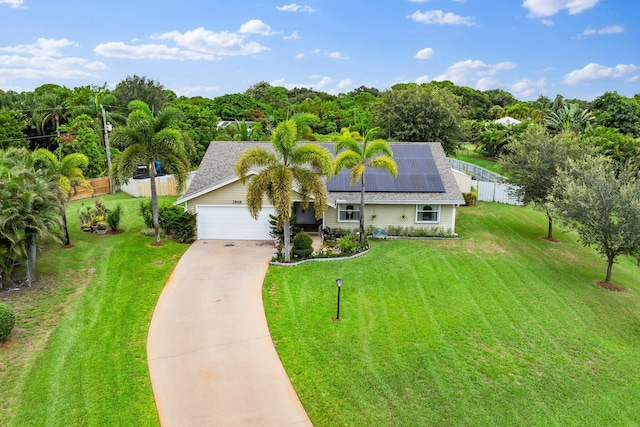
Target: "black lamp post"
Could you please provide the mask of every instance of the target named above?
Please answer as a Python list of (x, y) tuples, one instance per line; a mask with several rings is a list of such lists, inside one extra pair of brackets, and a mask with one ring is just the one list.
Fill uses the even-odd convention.
[(336, 279), (336, 283), (338, 291), (337, 300), (337, 314), (335, 319), (333, 320), (338, 321), (340, 320), (339, 316), (340, 312), (340, 295), (341, 287), (343, 283), (343, 281), (341, 278), (337, 278), (339, 279)]

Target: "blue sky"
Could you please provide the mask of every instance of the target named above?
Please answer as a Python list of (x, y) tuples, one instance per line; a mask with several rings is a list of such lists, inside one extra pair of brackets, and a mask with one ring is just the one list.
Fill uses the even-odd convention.
[(347, 92), (362, 85), (383, 90), (399, 82), (425, 82), (445, 79), (481, 90), (501, 88), (526, 101), (542, 95), (590, 100), (610, 90), (629, 97), (640, 92), (640, 0), (399, 0), (337, 1), (333, 0), (269, 1), (258, 2), (244, 1), (167, 0), (147, 1), (0, 0), (0, 90), (27, 91), (47, 82), (72, 87), (89, 84), (114, 86), (129, 75), (137, 74), (156, 80), (179, 95), (212, 97), (241, 92), (261, 81), (290, 88), (303, 86), (335, 94)]

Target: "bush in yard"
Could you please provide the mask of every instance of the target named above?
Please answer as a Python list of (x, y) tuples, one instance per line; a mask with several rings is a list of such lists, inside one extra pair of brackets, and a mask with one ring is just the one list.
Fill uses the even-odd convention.
[(151, 200), (150, 200), (140, 202), (138, 212), (143, 217), (144, 225), (145, 223), (145, 228), (149, 229), (149, 228), (153, 229), (154, 228), (152, 211), (152, 207)]
[(107, 222), (110, 228), (114, 231), (118, 230), (122, 215), (122, 208), (121, 204), (118, 204), (114, 209), (109, 211), (107, 214)]
[(300, 258), (306, 258), (314, 252), (312, 247), (313, 241), (310, 235), (303, 231), (295, 235), (293, 239), (293, 249), (292, 251), (294, 255)]
[(342, 237), (337, 240), (337, 244), (341, 252), (346, 254), (350, 254), (358, 252), (360, 245), (358, 236), (353, 234), (349, 234)]
[(185, 210), (183, 208), (176, 206), (164, 206), (159, 209), (159, 224), (161, 228), (165, 233), (181, 243), (188, 243), (196, 239), (196, 214)]
[(11, 332), (15, 324), (15, 320), (16, 320), (14, 311), (12, 307), (8, 305), (0, 303), (0, 344), (4, 342)]

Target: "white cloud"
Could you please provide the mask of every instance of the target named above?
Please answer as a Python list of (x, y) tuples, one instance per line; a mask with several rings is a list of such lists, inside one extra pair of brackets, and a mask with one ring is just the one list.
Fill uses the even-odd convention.
[(257, 34), (265, 36), (271, 35), (276, 33), (271, 32), (271, 27), (260, 20), (256, 19), (252, 19), (245, 23), (240, 27), (239, 32), (243, 34)]
[(80, 45), (76, 42), (74, 42), (67, 39), (54, 39), (38, 38), (34, 44), (27, 44), (4, 47), (0, 47), (0, 51), (37, 56), (59, 57), (62, 56), (61, 49), (69, 46), (76, 47)]
[(159, 44), (128, 45), (122, 42), (108, 42), (100, 44), (94, 48), (94, 52), (99, 55), (107, 57), (134, 59), (174, 60), (210, 60), (215, 59), (213, 55), (205, 53), (191, 51)]
[(65, 57), (61, 49), (68, 47), (78, 47), (79, 43), (64, 39), (54, 39), (38, 38), (35, 43), (0, 47), (0, 52), (8, 52), (8, 55), (0, 55), (0, 82), (4, 83), (16, 79), (64, 79), (87, 78), (97, 78), (101, 76), (95, 72), (106, 68), (105, 64), (96, 61), (92, 62), (84, 58), (70, 57)]
[(296, 59), (300, 59), (305, 58), (305, 54), (304, 53), (300, 53), (295, 56)]
[(640, 71), (640, 66), (632, 64), (619, 64), (614, 67), (608, 67), (595, 63), (591, 63), (580, 69), (574, 70), (564, 76), (564, 83), (571, 85), (582, 84), (605, 78), (622, 78)]
[(349, 78), (348, 78), (340, 81), (337, 87), (338, 87), (339, 90), (343, 91), (348, 89), (352, 87), (353, 85), (353, 80)]
[(205, 87), (201, 86), (195, 86), (191, 87), (186, 87), (179, 89), (175, 91), (178, 96), (188, 96), (186, 97), (198, 96), (204, 93), (210, 93), (217, 92), (221, 89), (216, 86), (207, 86)]
[(467, 60), (458, 62), (448, 67), (447, 71), (434, 79), (435, 81), (449, 80), (458, 85), (465, 85), (472, 81), (483, 77), (495, 75), (498, 71), (510, 70), (516, 68), (516, 64), (511, 62), (503, 62), (495, 64), (486, 64), (482, 61), (469, 59)]
[(289, 12), (301, 12), (312, 13), (317, 11), (317, 9), (314, 9), (310, 6), (306, 6), (299, 5), (295, 3), (291, 3), (291, 4), (276, 7), (278, 11)]
[(416, 22), (427, 24), (456, 25), (465, 25), (470, 26), (474, 25), (474, 18), (460, 16), (450, 12), (445, 13), (441, 10), (433, 10), (425, 12), (417, 11), (408, 17)]
[(547, 19), (542, 19), (541, 22), (543, 25), (548, 26), (553, 26), (554, 24), (553, 20)]
[(310, 78), (315, 82), (307, 83), (298, 83), (287, 82), (284, 78), (275, 80), (269, 83), (273, 86), (281, 86), (290, 89), (304, 87), (333, 94), (337, 94), (343, 92), (352, 86), (353, 82), (349, 79), (340, 80), (337, 85), (334, 85), (334, 79), (328, 76), (318, 75), (314, 75)]
[(619, 25), (611, 25), (598, 29), (588, 29), (582, 32), (581, 36), (602, 35), (615, 34), (624, 32), (624, 27)]
[(300, 39), (299, 33), (296, 31), (294, 31), (291, 35), (287, 36), (284, 36), (283, 39), (288, 40), (296, 40)]
[(523, 7), (529, 10), (528, 17), (535, 18), (552, 16), (562, 10), (568, 10), (569, 14), (578, 14), (584, 11), (592, 8), (596, 6), (599, 0), (525, 0), (522, 4)]
[(525, 78), (513, 83), (502, 82), (493, 77), (488, 77), (477, 80), (476, 89), (483, 91), (499, 88), (507, 91), (511, 93), (519, 99), (530, 99), (536, 97), (542, 92), (546, 85), (546, 82), (544, 78), (535, 81)]
[(640, 75), (636, 75), (624, 81), (627, 83), (635, 82), (639, 80), (640, 80)]
[(349, 59), (349, 57), (337, 51), (330, 51), (318, 49), (315, 50), (310, 53), (322, 55), (332, 59)]
[(315, 87), (319, 90), (325, 89), (326, 87), (332, 83), (333, 83), (333, 79), (327, 76), (316, 76), (316, 77), (321, 79), (315, 84)]
[(544, 78), (542, 78), (536, 81), (532, 81), (526, 78), (518, 81), (512, 84), (508, 84), (509, 91), (517, 97), (527, 99), (539, 95), (546, 85), (546, 82)]
[(8, 4), (13, 8), (18, 8), (24, 5), (24, 0), (0, 0), (0, 4)]
[[(160, 40), (172, 40), (179, 46), (186, 48), (190, 51), (208, 54), (218, 56), (243, 56), (256, 54), (270, 49), (256, 42), (247, 42), (247, 36), (243, 34), (226, 32), (214, 32), (201, 27), (182, 33), (176, 31), (172, 31), (151, 37)], [(208, 59), (197, 56), (191, 59)]]
[(432, 57), (433, 57), (435, 52), (433, 48), (424, 48), (417, 52), (415, 56), (416, 59), (428, 59)]
[(425, 83), (429, 83), (431, 80), (428, 75), (418, 77), (415, 81), (415, 83), (420, 84)]

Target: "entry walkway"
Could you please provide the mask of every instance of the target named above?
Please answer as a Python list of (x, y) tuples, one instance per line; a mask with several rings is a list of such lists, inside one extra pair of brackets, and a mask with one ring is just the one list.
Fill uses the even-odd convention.
[(262, 302), (262, 284), (273, 249), (272, 243), (266, 242), (199, 240), (194, 243), (183, 256), (168, 280), (156, 306), (150, 326), (147, 347), (150, 376), (161, 425), (165, 427), (201, 426), (308, 426), (312, 425), (294, 390), (275, 350), (268, 330)]

